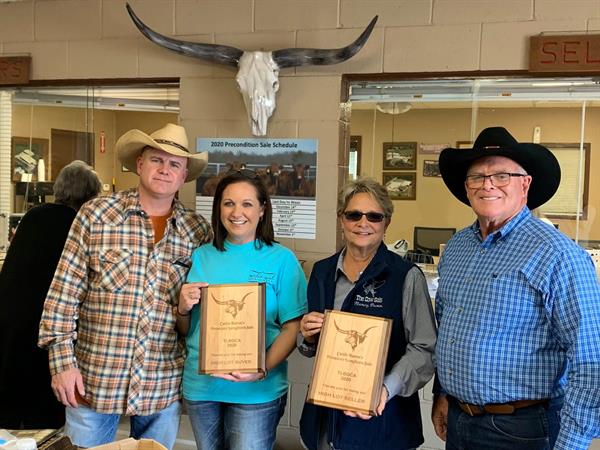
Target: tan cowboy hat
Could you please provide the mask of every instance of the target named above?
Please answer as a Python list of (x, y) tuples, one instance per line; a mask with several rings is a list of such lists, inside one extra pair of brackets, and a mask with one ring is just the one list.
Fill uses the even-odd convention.
[(188, 149), (188, 140), (184, 127), (170, 123), (149, 135), (139, 130), (135, 129), (128, 131), (119, 138), (115, 146), (119, 159), (123, 165), (132, 172), (137, 173), (137, 158), (146, 146), (161, 150), (173, 155), (188, 158), (186, 182), (192, 181), (198, 177), (206, 167), (208, 160), (208, 152), (196, 153), (191, 153)]

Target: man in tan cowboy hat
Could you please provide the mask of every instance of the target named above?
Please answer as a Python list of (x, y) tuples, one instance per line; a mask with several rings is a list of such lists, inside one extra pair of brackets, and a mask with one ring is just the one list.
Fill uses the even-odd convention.
[(212, 238), (210, 227), (202, 217), (185, 208), (174, 196), (185, 181), (193, 181), (207, 165), (207, 154), (190, 154), (184, 127), (169, 124), (149, 135), (139, 130), (128, 131), (115, 144), (121, 164), (139, 175), (139, 187), (90, 201), (81, 208), (72, 226), (47, 297), (40, 326), (39, 345), (48, 349), (53, 390), (58, 399), (67, 406), (65, 432), (77, 446), (90, 447), (114, 441), (120, 416), (124, 414), (131, 417), (131, 436), (135, 438), (152, 438), (171, 449), (179, 427), (180, 405), (180, 382), (182, 374), (184, 347), (175, 330), (178, 293), (189, 269), (192, 250)]
[(432, 417), (436, 434), (446, 442), (446, 449), (483, 450), (586, 450), (594, 436), (600, 436), (600, 289), (590, 256), (564, 234), (533, 216), (530, 210), (541, 206), (553, 196), (560, 184), (560, 166), (552, 153), (542, 145), (517, 142), (505, 128), (495, 127), (483, 130), (471, 149), (444, 149), (438, 163), (444, 182), (455, 197), (472, 208), (478, 218), (471, 226), (457, 233), (447, 244), (438, 266), (440, 278), (436, 299), (436, 315), (439, 327), (436, 349), (437, 381)]

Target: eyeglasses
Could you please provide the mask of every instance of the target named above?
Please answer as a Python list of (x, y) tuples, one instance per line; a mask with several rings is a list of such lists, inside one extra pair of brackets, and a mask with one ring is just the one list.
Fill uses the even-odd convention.
[(258, 174), (254, 171), (250, 169), (231, 169), (225, 173), (225, 176), (227, 176), (235, 174), (239, 174), (245, 177), (252, 179), (258, 178)]
[(357, 222), (361, 220), (362, 216), (366, 216), (368, 221), (374, 223), (379, 223), (383, 221), (386, 216), (382, 213), (374, 212), (368, 212), (364, 213), (360, 211), (346, 211), (342, 213), (342, 214), (347, 221), (353, 222)]
[(466, 184), (468, 188), (474, 189), (483, 187), (486, 178), (490, 179), (492, 185), (496, 187), (502, 187), (507, 185), (510, 183), (511, 177), (524, 177), (528, 174), (516, 173), (507, 173), (503, 172), (489, 175), (470, 175), (466, 176)]

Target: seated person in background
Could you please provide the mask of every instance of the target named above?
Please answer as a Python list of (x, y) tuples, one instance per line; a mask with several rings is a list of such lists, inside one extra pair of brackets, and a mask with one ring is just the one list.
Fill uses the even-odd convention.
[[(295, 255), (274, 240), (271, 203), (266, 187), (254, 171), (242, 169), (228, 172), (218, 183), (213, 201), (212, 222), (214, 233), (213, 245), (204, 245), (194, 251), (187, 281), (180, 293), (177, 324), (180, 332), (187, 335), (187, 353), (183, 381), (183, 396), (199, 449), (268, 450), (273, 448), (278, 424), (286, 406), (288, 386), (286, 359), (295, 347), (301, 317), (306, 311), (306, 279)], [(198, 305), (202, 287), (208, 284), (266, 282), (266, 373), (242, 373), (238, 372), (208, 375), (198, 375), (200, 319)]]
[(37, 337), (44, 301), (71, 225), (79, 208), (88, 200), (98, 195), (101, 189), (101, 182), (91, 167), (81, 161), (73, 161), (60, 171), (53, 185), (55, 202), (42, 204), (31, 209), (24, 215), (13, 237), (0, 274), (0, 428), (13, 429), (50, 429), (63, 427), (65, 420), (64, 406), (55, 398), (51, 388), (47, 352), (37, 347)]
[(337, 214), (340, 220), (346, 245), (340, 252), (315, 264), (310, 277), (307, 297), (310, 312), (301, 319), (301, 332), (304, 339), (298, 350), (309, 358), (315, 355), (318, 338), (323, 324), (324, 309), (333, 309), (394, 319), (383, 386), (376, 417), (305, 403), (300, 422), (300, 430), (303, 443), (309, 450), (342, 449), (363, 449), (402, 450), (415, 448), (424, 442), (417, 391), (432, 378), (434, 370), (433, 354), (436, 340), (435, 320), (425, 278), (420, 269), (388, 249), (383, 242), (384, 233), (391, 220), (393, 205), (384, 186), (371, 179), (362, 179), (348, 183), (342, 188), (338, 201)]

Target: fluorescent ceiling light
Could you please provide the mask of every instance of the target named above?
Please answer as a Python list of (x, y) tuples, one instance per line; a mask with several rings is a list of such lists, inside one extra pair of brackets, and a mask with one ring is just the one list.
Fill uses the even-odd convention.
[(455, 80), (450, 79), (432, 80), (402, 80), (390, 82), (375, 81), (371, 82), (359, 82), (351, 84), (349, 101), (354, 102), (403, 102), (420, 103), (447, 101), (474, 101), (490, 100), (502, 102), (520, 100), (525, 101), (600, 100), (600, 85), (597, 78), (558, 79), (553, 78), (547, 79), (516, 78), (512, 79), (487, 79)]
[(43, 106), (52, 106), (137, 111), (179, 112), (179, 89), (178, 85), (149, 87), (143, 86), (84, 88), (79, 87), (71, 88), (23, 88), (15, 90), (13, 96), (13, 103)]

